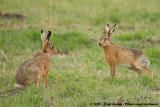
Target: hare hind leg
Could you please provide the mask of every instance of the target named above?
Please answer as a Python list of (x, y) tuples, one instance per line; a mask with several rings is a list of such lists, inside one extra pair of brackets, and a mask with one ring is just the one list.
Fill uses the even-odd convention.
[(150, 77), (153, 78), (153, 72), (148, 69), (145, 67), (143, 68), (142, 69), (147, 72)]
[(138, 73), (138, 77), (139, 77), (143, 74), (142, 70), (140, 70), (136, 68), (132, 67), (133, 68), (127, 68)]
[(151, 71), (145, 67), (137, 65), (134, 67), (137, 68), (139, 70), (147, 72), (150, 77), (153, 78), (153, 74), (152, 71)]
[(134, 61), (132, 65), (137, 69), (143, 71), (147, 72), (150, 77), (153, 78), (153, 74), (151, 70), (150, 72), (150, 70), (146, 68), (148, 66), (149, 62), (148, 60), (144, 59), (142, 58), (144, 57), (137, 59), (139, 60)]

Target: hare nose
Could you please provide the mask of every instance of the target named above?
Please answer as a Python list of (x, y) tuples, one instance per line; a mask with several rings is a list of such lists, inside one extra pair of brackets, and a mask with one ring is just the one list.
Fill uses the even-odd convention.
[(100, 46), (103, 46), (101, 45), (103, 44), (99, 43)]

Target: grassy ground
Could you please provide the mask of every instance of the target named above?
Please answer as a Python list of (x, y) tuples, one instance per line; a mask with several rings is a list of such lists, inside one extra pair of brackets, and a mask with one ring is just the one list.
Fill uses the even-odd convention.
[[(38, 51), (41, 51), (42, 43), (40, 36), (40, 29), (42, 28), (46, 32), (51, 29), (52, 33), (51, 41), (61, 53), (54, 56), (53, 55), (52, 66), (48, 75), (48, 89), (45, 89), (41, 86), (31, 85), (18, 94), (15, 94), (14, 90), (6, 94), (0, 93), (0, 107), (11, 106), (15, 107), (44, 106), (90, 106), (90, 103), (137, 103), (160, 103), (160, 51), (159, 47), (160, 33), (160, 19), (159, 0), (112, 0), (94, 0), (90, 1), (84, 0), (26, 0), (0, 0), (0, 79), (0, 92), (3, 92), (7, 90), (14, 89), (14, 85), (15, 81), (14, 76), (17, 68), (23, 61), (29, 58)], [(132, 48), (137, 48), (147, 54), (151, 62), (150, 68), (154, 74), (154, 78), (151, 80), (145, 72), (141, 77), (137, 79), (137, 73), (124, 68), (117, 67), (116, 78), (111, 80), (109, 77), (109, 67), (104, 60), (102, 48), (97, 45), (96, 41), (100, 38), (103, 33), (102, 29), (107, 22), (112, 26), (115, 22), (118, 25), (115, 32), (112, 36), (112, 39), (114, 43)], [(14, 16), (15, 13), (23, 16)], [(7, 13), (13, 15), (4, 15)], [(147, 39), (151, 39), (148, 42)]]

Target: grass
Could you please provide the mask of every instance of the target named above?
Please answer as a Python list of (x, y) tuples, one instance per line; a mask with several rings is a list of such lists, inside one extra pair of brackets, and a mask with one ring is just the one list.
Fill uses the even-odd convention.
[[(55, 47), (60, 50), (65, 51), (73, 51), (73, 50), (86, 46), (84, 47), (89, 47), (92, 43), (89, 42), (88, 40), (89, 40), (88, 36), (84, 33), (82, 33), (74, 31), (72, 31), (62, 34), (57, 34), (53, 35), (53, 43), (58, 43), (54, 45), (56, 46)], [(74, 41), (74, 45), (73, 43)]]
[(123, 40), (127, 41), (131, 41), (136, 40), (144, 39), (144, 35), (143, 35), (140, 33), (134, 33), (136, 34), (132, 33), (130, 34), (120, 35), (116, 38), (119, 40), (125, 41)]
[[(160, 23), (159, 16), (159, 1), (141, 0), (127, 1), (129, 0), (102, 0), (100, 1), (96, 0), (92, 1), (81, 0), (77, 1), (73, 0), (60, 0), (62, 1), (42, 0), (37, 1), (35, 0), (24, 1), (16, 0), (12, 1), (8, 0), (0, 0), (0, 13), (17, 13), (27, 17), (24, 19), (10, 18), (4, 17), (0, 17), (0, 92), (4, 92), (8, 90), (14, 89), (14, 85), (15, 81), (14, 76), (19, 65), (25, 60), (29, 58), (38, 51), (41, 51), (42, 43), (40, 36), (40, 29), (43, 29), (47, 33), (48, 29), (52, 31), (51, 41), (57, 50), (68, 53), (64, 55), (59, 54), (52, 57), (52, 65), (48, 77), (48, 89), (44, 89), (43, 85), (41, 86), (32, 85), (24, 89), (25, 90), (12, 96), (8, 93), (4, 95), (0, 94), (0, 106), (11, 106), (15, 107), (19, 106), (23, 107), (30, 106), (41, 106), (39, 107), (48, 106), (74, 106), (83, 107), (95, 103), (160, 103), (159, 101), (160, 79), (159, 80), (160, 72), (160, 52), (158, 40), (160, 39), (159, 32)], [(143, 77), (138, 78), (136, 73), (124, 68), (117, 67), (116, 72), (116, 78), (113, 79), (109, 78), (109, 65), (105, 62), (102, 48), (97, 45), (97, 40), (103, 35), (103, 31), (101, 29), (108, 23), (111, 25), (117, 23), (117, 27), (115, 32), (112, 36), (113, 43), (132, 48), (137, 48), (145, 53), (148, 57), (151, 63), (149, 67), (154, 73), (154, 78), (150, 79), (145, 71), (142, 76)], [(153, 45), (147, 41), (148, 38), (152, 38), (154, 42)]]

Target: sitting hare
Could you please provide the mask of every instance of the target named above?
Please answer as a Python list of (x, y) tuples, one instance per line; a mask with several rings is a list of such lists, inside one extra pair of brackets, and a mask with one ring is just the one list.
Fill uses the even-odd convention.
[(133, 48), (129, 48), (116, 45), (117, 44), (112, 43), (111, 38), (111, 36), (115, 29), (116, 24), (112, 27), (109, 30), (109, 25), (107, 24), (104, 29), (104, 36), (100, 38), (98, 44), (103, 47), (104, 55), (106, 61), (110, 66), (110, 77), (114, 78), (113, 77), (115, 76), (116, 66), (117, 65), (123, 67), (125, 67), (129, 69), (137, 72), (138, 74), (138, 76), (140, 76), (142, 75), (142, 71), (146, 71), (149, 75), (151, 77), (153, 77), (153, 72), (148, 69), (145, 67), (149, 66), (150, 62), (147, 57), (144, 53), (138, 50)]
[(15, 75), (15, 79), (16, 83), (15, 86), (17, 87), (21, 87), (19, 88), (24, 87), (30, 85), (32, 83), (37, 83), (35, 84), (40, 85), (41, 83), (41, 76), (43, 77), (45, 85), (45, 88), (47, 88), (47, 75), (50, 69), (51, 65), (51, 56), (57, 52), (54, 47), (52, 43), (48, 40), (50, 40), (51, 33), (49, 30), (47, 36), (45, 36), (44, 32), (43, 34), (43, 30), (41, 30), (41, 36), (43, 43), (43, 45), (42, 52), (40, 52), (36, 53), (33, 57), (23, 62), (19, 67)]

